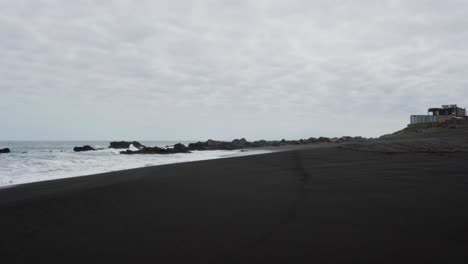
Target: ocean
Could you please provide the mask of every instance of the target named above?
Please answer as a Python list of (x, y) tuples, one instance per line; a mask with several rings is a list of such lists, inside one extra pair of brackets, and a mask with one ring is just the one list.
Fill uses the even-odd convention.
[[(195, 151), (191, 153), (184, 153), (161, 155), (156, 154), (152, 155), (123, 155), (118, 153), (125, 149), (108, 149), (109, 141), (0, 141), (0, 149), (8, 147), (12, 153), (4, 154), (0, 154), (0, 186), (4, 186), (70, 177), (90, 175), (100, 173), (141, 167), (192, 161), (213, 159), (229, 157), (266, 153), (271, 152), (266, 150), (250, 150), (242, 153), (240, 150), (226, 151), (222, 150), (210, 151)], [(179, 142), (187, 145), (191, 141), (140, 141), (143, 145), (160, 147), (171, 146)], [(83, 152), (73, 152), (74, 146), (90, 145), (95, 148), (105, 148), (102, 150)]]

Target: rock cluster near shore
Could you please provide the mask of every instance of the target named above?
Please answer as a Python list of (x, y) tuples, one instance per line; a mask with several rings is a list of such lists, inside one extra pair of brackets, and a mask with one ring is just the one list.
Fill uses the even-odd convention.
[(270, 141), (262, 140), (250, 142), (244, 138), (240, 139), (236, 139), (231, 142), (210, 140), (204, 142), (190, 143), (188, 146), (189, 150), (197, 150), (201, 151), (206, 150), (231, 150), (247, 148), (270, 147), (274, 147), (288, 145), (300, 145), (322, 143), (334, 143), (357, 142), (361, 142), (367, 140), (361, 137), (352, 137), (330, 138), (324, 137), (314, 138), (312, 137), (308, 139), (292, 140), (287, 140), (283, 139), (279, 141)]
[[(112, 141), (114, 142), (110, 142), (110, 144), (108, 148), (117, 149), (129, 149), (132, 144), (135, 148), (140, 149), (146, 148), (146, 146), (145, 146), (139, 142), (135, 141)], [(88, 145), (83, 145), (85, 146), (80, 146), (74, 147), (74, 151), (76, 152), (93, 151), (97, 150), (101, 150), (104, 148), (99, 148), (97, 149), (92, 147)]]
[(10, 153), (11, 152), (9, 148), (3, 148), (5, 149), (0, 149), (0, 153)]
[(362, 142), (367, 139), (360, 137), (352, 137), (330, 138), (325, 137), (313, 138), (314, 137), (308, 139), (294, 140), (288, 140), (272, 141), (262, 140), (250, 142), (244, 138), (240, 139), (235, 139), (231, 142), (225, 141), (208, 140), (204, 142), (191, 143), (186, 146), (180, 143), (177, 144), (172, 148), (144, 147), (139, 150), (134, 151), (128, 150), (120, 152), (122, 154), (164, 154), (185, 153), (189, 153), (192, 151), (219, 150), (234, 150), (250, 148), (269, 147), (275, 147), (287, 145), (303, 145), (307, 144), (330, 143)]
[[(353, 142), (353, 143), (366, 141), (366, 138), (358, 137), (347, 137), (335, 138), (320, 137), (316, 138), (312, 137), (307, 139), (293, 140), (287, 140), (283, 139), (278, 141), (277, 140), (271, 141), (264, 140), (252, 141), (253, 142), (248, 141), (244, 138), (240, 139), (235, 139), (232, 141), (223, 141), (209, 140), (202, 142), (191, 143), (186, 146), (180, 143), (176, 144), (172, 147), (161, 148), (159, 147), (148, 147), (136, 141), (128, 141), (110, 142), (109, 148), (120, 149), (128, 149), (119, 153), (124, 154), (164, 154), (189, 153), (192, 151), (219, 150), (234, 150), (250, 148), (269, 147), (275, 147), (287, 145), (300, 145), (324, 143), (342, 143)], [(73, 151), (90, 151), (97, 150), (87, 145), (82, 147), (75, 147)], [(132, 145), (139, 150), (128, 150)]]

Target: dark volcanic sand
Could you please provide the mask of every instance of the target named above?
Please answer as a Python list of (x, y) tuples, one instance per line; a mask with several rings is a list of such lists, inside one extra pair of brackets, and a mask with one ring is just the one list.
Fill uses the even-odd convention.
[[(0, 262), (5, 263), (35, 263), (41, 260), (64, 263), (91, 263), (99, 261), (103, 263), (175, 263), (333, 263), (339, 262), (398, 263), (434, 262), (443, 263), (468, 263), (468, 152), (443, 148), (439, 152), (431, 145), (429, 150), (423, 147), (411, 148), (406, 138), (402, 148), (394, 147), (392, 151), (383, 151), (381, 146), (394, 144), (390, 141), (371, 146), (346, 145), (340, 148), (306, 149), (262, 155), (152, 167), (98, 175), (36, 183), (0, 190)], [(426, 137), (424, 144), (440, 144), (443, 140)], [(457, 142), (468, 142), (463, 133), (457, 132)]]

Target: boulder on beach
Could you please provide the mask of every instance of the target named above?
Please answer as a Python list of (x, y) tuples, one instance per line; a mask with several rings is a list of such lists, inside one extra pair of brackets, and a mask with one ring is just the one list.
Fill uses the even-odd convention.
[(95, 151), (96, 149), (88, 145), (84, 145), (86, 146), (78, 147), (74, 147), (73, 151), (74, 150), (76, 152), (91, 151)]
[(0, 153), (10, 153), (11, 152), (9, 148), (3, 148), (5, 149), (0, 149)]
[(190, 151), (188, 147), (183, 144), (179, 143), (178, 143), (176, 144), (175, 144), (173, 148), (176, 153), (190, 153)]
[(204, 150), (208, 150), (206, 142), (199, 142), (201, 141), (194, 143), (190, 143), (188, 144), (188, 148), (191, 150), (195, 150), (199, 151)]
[(141, 149), (145, 147), (144, 145), (136, 141), (131, 142), (129, 141), (113, 141), (115, 142), (110, 142), (110, 144), (109, 148), (118, 149), (128, 149), (132, 144), (135, 148), (140, 149)]
[(242, 148), (247, 146), (249, 142), (244, 138), (240, 139), (235, 139), (231, 142), (234, 147), (238, 148)]

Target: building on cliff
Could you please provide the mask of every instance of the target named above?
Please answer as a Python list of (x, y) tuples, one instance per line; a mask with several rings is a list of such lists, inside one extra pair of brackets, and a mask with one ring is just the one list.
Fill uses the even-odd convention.
[(455, 105), (444, 105), (440, 108), (429, 108), (427, 115), (411, 115), (410, 120), (410, 124), (438, 123), (443, 123), (450, 120), (455, 119), (467, 119), (466, 113), (466, 109), (458, 107), (455, 103)]

